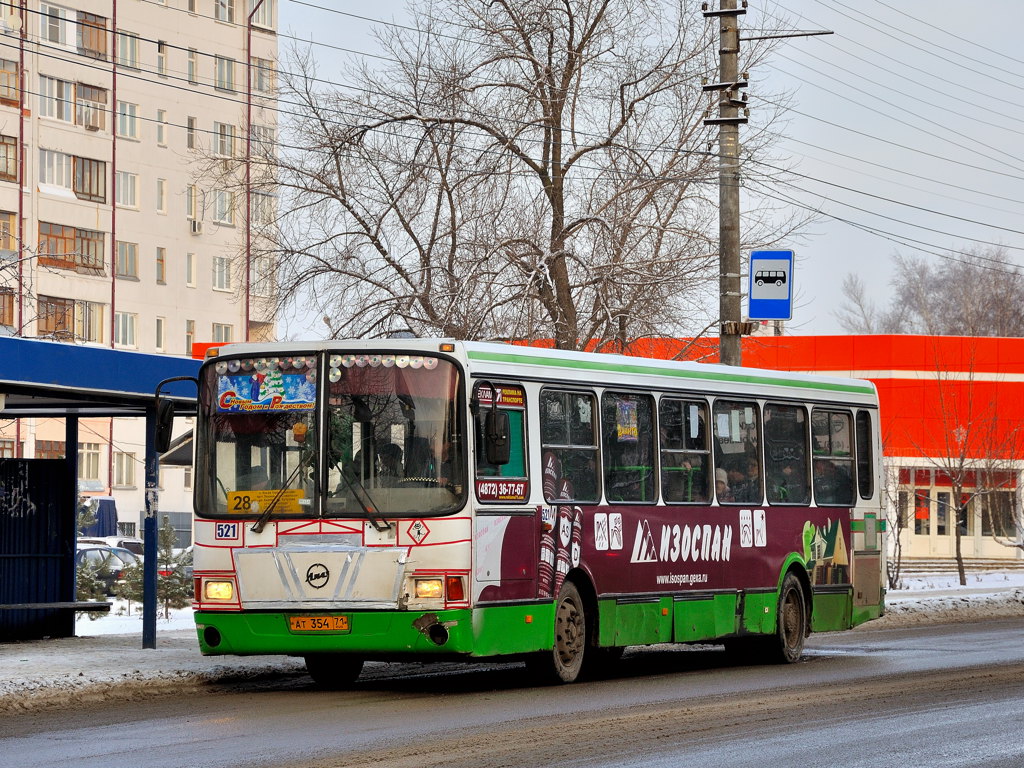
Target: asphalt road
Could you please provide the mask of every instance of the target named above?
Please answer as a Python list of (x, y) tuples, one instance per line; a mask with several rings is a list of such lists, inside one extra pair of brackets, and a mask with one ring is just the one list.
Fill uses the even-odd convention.
[(0, 764), (22, 768), (112, 766), (302, 766), (467, 767), (528, 766), (801, 766), (1024, 766), (1024, 618), (975, 623), (814, 635), (800, 664), (781, 667), (734, 667), (716, 647), (643, 649), (626, 654), (614, 678), (562, 687), (538, 687), (528, 683), (522, 665), (371, 665), (351, 692), (321, 692), (303, 675), (283, 676), (176, 696), (162, 696), (116, 705), (71, 701), (66, 708), (5, 717), (0, 723)]

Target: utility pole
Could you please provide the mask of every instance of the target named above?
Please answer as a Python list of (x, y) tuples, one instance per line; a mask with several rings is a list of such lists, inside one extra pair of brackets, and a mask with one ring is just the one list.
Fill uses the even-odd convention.
[(720, 10), (709, 10), (706, 2), (703, 7), (703, 15), (707, 18), (718, 18), (720, 25), (720, 75), (718, 83), (703, 85), (703, 91), (720, 93), (718, 116), (705, 118), (704, 125), (717, 125), (719, 129), (720, 238), (719, 253), (720, 277), (720, 340), (719, 355), (721, 364), (742, 366), (740, 338), (747, 326), (741, 320), (740, 240), (739, 233), (740, 218), (739, 197), (740, 176), (739, 169), (739, 125), (748, 122), (745, 113), (746, 103), (739, 91), (747, 86), (746, 78), (741, 79), (738, 70), (739, 38), (738, 17), (746, 13), (747, 0), (742, 0), (742, 7), (737, 9), (737, 0), (720, 0)]

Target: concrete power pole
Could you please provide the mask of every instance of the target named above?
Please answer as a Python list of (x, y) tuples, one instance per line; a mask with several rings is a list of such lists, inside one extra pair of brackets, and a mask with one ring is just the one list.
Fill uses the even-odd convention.
[(746, 13), (746, 0), (742, 2), (742, 8), (737, 8), (737, 0), (720, 0), (720, 10), (711, 10), (704, 4), (704, 17), (718, 18), (720, 23), (720, 78), (719, 83), (704, 85), (704, 90), (720, 93), (718, 116), (705, 119), (704, 124), (719, 126), (720, 238), (720, 360), (723, 364), (737, 366), (742, 365), (740, 340), (746, 325), (742, 323), (740, 242), (739, 231), (740, 219), (739, 196), (740, 179), (739, 166), (739, 125), (748, 122), (743, 110), (747, 104), (740, 96), (740, 89), (747, 86), (746, 78), (741, 79), (738, 69), (739, 39), (738, 16)]

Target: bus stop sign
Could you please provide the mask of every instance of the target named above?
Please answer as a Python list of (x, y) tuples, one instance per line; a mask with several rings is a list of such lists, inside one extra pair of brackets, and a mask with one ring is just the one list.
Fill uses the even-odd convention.
[(792, 320), (793, 275), (794, 255), (793, 250), (764, 250), (751, 252), (749, 267), (748, 317), (752, 320)]

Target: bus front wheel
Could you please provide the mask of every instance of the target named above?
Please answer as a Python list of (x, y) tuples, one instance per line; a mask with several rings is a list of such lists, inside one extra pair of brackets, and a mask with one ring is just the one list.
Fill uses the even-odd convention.
[(763, 661), (769, 663), (796, 663), (801, 657), (808, 628), (808, 610), (802, 586), (798, 578), (791, 572), (784, 577), (779, 597), (776, 631), (774, 635), (762, 639), (761, 656)]
[(543, 682), (558, 683), (572, 683), (580, 676), (588, 646), (588, 628), (584, 602), (577, 588), (572, 582), (567, 580), (560, 590), (555, 607), (554, 644), (551, 650), (540, 653), (528, 660), (527, 665), (531, 672)]
[(306, 655), (304, 658), (308, 673), (318, 687), (326, 689), (340, 689), (348, 686), (354, 682), (361, 672), (363, 665), (362, 659), (344, 654), (323, 653)]

